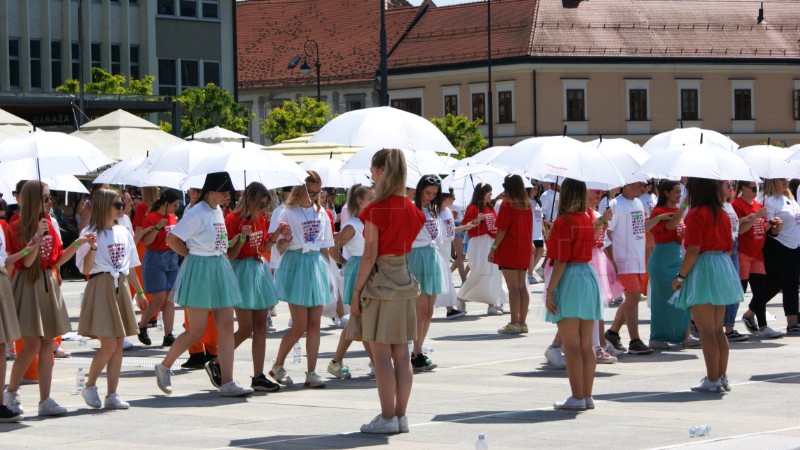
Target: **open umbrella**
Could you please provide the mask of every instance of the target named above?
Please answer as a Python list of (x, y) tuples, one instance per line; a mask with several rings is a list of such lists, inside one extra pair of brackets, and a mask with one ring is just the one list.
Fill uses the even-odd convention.
[(129, 184), (125, 182), (125, 177), (141, 165), (145, 158), (145, 156), (138, 157), (133, 157), (116, 163), (99, 174), (93, 181), (94, 184)]
[(93, 145), (81, 139), (57, 132), (47, 132), (38, 131), (15, 136), (0, 142), (0, 175), (5, 178), (30, 179), (36, 179), (47, 178), (62, 175), (82, 175), (114, 162)]
[(164, 186), (179, 189), (183, 183), (184, 179), (195, 166), (205, 159), (228, 152), (229, 151), (218, 146), (197, 141), (183, 141), (177, 144), (163, 147), (154, 151), (144, 159), (140, 165), (122, 179), (128, 184), (139, 186)]
[(642, 148), (651, 153), (656, 153), (670, 148), (696, 144), (714, 144), (728, 151), (735, 151), (740, 146), (727, 136), (712, 130), (691, 127), (689, 128), (679, 128), (658, 134), (649, 139)]
[(741, 157), (714, 144), (692, 144), (659, 152), (655, 154), (641, 166), (637, 172), (651, 178), (667, 178), (676, 179), (680, 177), (692, 177), (719, 180), (736, 180), (759, 181), (758, 176), (753, 173), (748, 165)]
[(442, 153), (453, 154), (458, 153), (440, 130), (425, 118), (391, 107), (385, 106), (362, 109), (348, 112), (336, 117), (316, 132), (309, 142), (327, 142), (350, 146), (374, 148), (396, 148), (404, 150), (417, 151), (423, 150)]
[(736, 153), (739, 156), (749, 165), (754, 174), (765, 179), (796, 178), (800, 178), (800, 158), (792, 161), (793, 153), (790, 149), (767, 145), (756, 145), (739, 149)]
[(254, 182), (259, 182), (269, 189), (285, 186), (293, 186), (303, 184), (307, 174), (299, 165), (287, 157), (279, 153), (249, 148), (239, 149), (217, 154), (204, 160), (193, 167), (181, 184), (181, 188), (202, 188), (207, 174), (217, 172), (228, 172), (235, 188), (239, 190), (245, 189), (247, 184)]
[(311, 160), (301, 163), (300, 167), (305, 170), (312, 170), (318, 173), (322, 180), (322, 187), (345, 188), (349, 188), (356, 184), (371, 185), (368, 175), (361, 173), (341, 173), (344, 162), (337, 159), (327, 158)]
[(84, 124), (78, 131), (72, 132), (71, 136), (79, 137), (93, 144), (108, 156), (116, 161), (123, 160), (136, 156), (146, 156), (147, 152), (183, 141), (178, 137), (163, 131), (155, 124), (120, 109)]
[(601, 139), (596, 140), (585, 143), (591, 148), (595, 148), (610, 160), (625, 179), (626, 184), (637, 182), (643, 182), (647, 180), (645, 176), (635, 173), (643, 163), (651, 157), (651, 154), (642, 149), (639, 145), (625, 139), (618, 138), (614, 139)]
[(33, 127), (31, 123), (12, 114), (4, 110), (0, 109), (0, 142), (8, 138), (21, 134), (27, 133), (33, 130)]
[(208, 142), (233, 141), (239, 142), (243, 139), (249, 141), (249, 137), (217, 126), (216, 126), (191, 135), (187, 140), (196, 140)]
[(484, 163), (487, 163), (510, 146), (493, 146), (485, 149), (471, 156), (456, 162), (448, 167), (450, 169), (455, 169), (466, 166)]
[[(462, 202), (459, 204), (465, 204), (469, 202), (476, 186), (480, 183), (492, 185), (494, 197), (504, 192), (502, 184), (509, 172), (503, 169), (485, 164), (474, 164), (476, 165), (463, 166), (458, 168), (450, 175), (443, 179), (442, 184), (442, 189), (446, 190), (451, 187), (453, 187), (457, 202)], [(533, 187), (529, 179), (523, 176), (523, 183), (526, 188)]]
[[(422, 176), (428, 174), (445, 174), (449, 172), (444, 166), (444, 161), (435, 153), (431, 151), (418, 151), (402, 150), (406, 161), (407, 171), (407, 175), (406, 186), (410, 188), (416, 187), (417, 183)], [(341, 170), (342, 174), (360, 174), (369, 176), (372, 157), (381, 148), (364, 148), (358, 151), (346, 161)]]

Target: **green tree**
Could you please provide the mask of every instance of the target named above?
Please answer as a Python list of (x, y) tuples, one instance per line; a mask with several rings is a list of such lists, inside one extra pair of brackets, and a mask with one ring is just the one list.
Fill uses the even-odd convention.
[(316, 131), (328, 122), (330, 111), (328, 104), (324, 102), (317, 102), (314, 98), (306, 97), (299, 103), (288, 100), (280, 107), (275, 108), (270, 112), (269, 116), (262, 124), (261, 133), (269, 138), (274, 143), (279, 143), (285, 140), (299, 137), (304, 133)]
[(481, 133), (478, 127), (483, 123), (480, 119), (469, 121), (466, 116), (448, 114), (443, 118), (430, 118), (431, 122), (441, 131), (456, 149), (458, 153), (457, 159), (460, 159), (472, 156), (485, 148), (488, 142)]
[(180, 95), (174, 99), (181, 103), (182, 110), (181, 117), (181, 137), (187, 137), (195, 133), (217, 126), (238, 133), (247, 135), (248, 125), (253, 117), (253, 113), (249, 111), (245, 105), (236, 102), (230, 93), (212, 83), (208, 83), (205, 87), (184, 89)]
[[(119, 74), (115, 75), (109, 73), (98, 67), (91, 68), (91, 76), (92, 80), (88, 83), (84, 84), (84, 93), (89, 94), (128, 95), (152, 95), (153, 89), (152, 85), (155, 80), (154, 76), (148, 75), (139, 80), (131, 78), (129, 81), (124, 75)], [(80, 87), (79, 80), (71, 79), (65, 81), (62, 85), (57, 87), (56, 91), (62, 93), (75, 94), (79, 94)]]

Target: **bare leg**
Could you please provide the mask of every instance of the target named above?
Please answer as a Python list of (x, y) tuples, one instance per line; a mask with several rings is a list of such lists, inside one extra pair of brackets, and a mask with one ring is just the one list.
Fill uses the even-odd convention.
[(422, 294), (416, 298), (416, 310), (417, 332), (417, 339), (415, 339), (413, 345), (415, 354), (419, 354), (423, 353), (422, 348), (429, 329), (433, 314), (436, 295), (428, 295)]
[(106, 367), (117, 349), (117, 337), (99, 337), (100, 344), (100, 349), (96, 351), (91, 363), (86, 381), (86, 387), (92, 387), (96, 385), (96, 381), (101, 373)]
[(584, 384), (584, 367), (580, 327), (581, 320), (576, 318), (567, 318), (557, 322), (558, 332), (563, 342), (564, 355), (567, 368), (568, 377), (573, 398), (578, 399), (583, 399), (586, 390)]
[(315, 371), (317, 362), (320, 344), (320, 329), (323, 306), (317, 306), (312, 308), (305, 308), (308, 312), (308, 318), (306, 330), (306, 343), (307, 365), (308, 372), (310, 373)]
[(391, 345), (391, 352), (394, 365), (394, 374), (396, 385), (396, 393), (394, 414), (398, 417), (405, 416), (411, 392), (413, 381), (413, 373), (408, 352), (407, 345), (397, 344)]
[[(27, 369), (33, 361), (36, 355), (39, 354), (42, 343), (42, 339), (38, 337), (23, 337), (23, 349), (17, 353), (17, 357), (12, 366), (11, 374), (9, 379), (8, 392), (13, 392), (19, 389), (21, 379)], [(52, 342), (50, 342), (48, 349), (52, 349)]]
[(257, 310), (252, 312), (253, 320), (252, 353), (254, 376), (258, 376), (264, 373), (264, 368), (266, 353), (267, 321), (267, 316), (270, 310), (264, 309), (262, 310)]
[(288, 304), (292, 322), (292, 326), (284, 335), (280, 343), (277, 355), (274, 364), (280, 366), (284, 365), (286, 357), (293, 347), (296, 342), (300, 339), (307, 328), (308, 320), (308, 308)]
[[(368, 343), (373, 353), (373, 365), (375, 372), (376, 383), (381, 409), (382, 416), (387, 419), (394, 417), (396, 413), (397, 381), (397, 375), (395, 367), (392, 364), (393, 354), (392, 345), (373, 342)], [(406, 362), (410, 371), (410, 360), (406, 346)]]
[(641, 299), (641, 293), (637, 291), (638, 292), (625, 293), (625, 299), (624, 304), (619, 308), (624, 310), (625, 319), (630, 339), (633, 340), (639, 339), (638, 324), (638, 310)]
[(39, 373), (39, 381), (40, 401), (42, 401), (49, 397), (51, 392), (52, 374), (54, 361), (52, 349), (53, 347), (54, 339), (50, 338), (43, 338), (41, 341), (41, 345), (39, 351), (38, 369)]
[[(716, 307), (711, 304), (704, 304), (695, 306), (691, 308), (692, 317), (698, 329), (703, 344), (702, 349), (707, 372), (707, 376), (709, 380), (714, 381), (719, 380), (723, 372), (719, 368), (727, 366), (727, 340), (722, 332), (721, 319), (717, 323), (716, 316)], [(725, 361), (723, 365), (721, 351), (724, 347), (725, 351)], [(718, 338), (722, 333), (722, 339)], [(722, 310), (724, 314), (724, 306)]]
[(465, 255), (463, 249), (463, 239), (460, 237), (456, 237), (452, 242), (456, 257), (455, 261), (451, 264), (450, 269), (450, 273), (457, 268), (462, 283), (465, 281), (467, 273), (464, 263), (465, 261)]
[(177, 358), (182, 354), (195, 342), (201, 339), (205, 333), (208, 316), (208, 309), (195, 308), (187, 307), (185, 310), (188, 318), (189, 328), (178, 336), (162, 361), (162, 365), (168, 368), (172, 366)]
[(107, 364), (106, 370), (107, 376), (107, 397), (117, 392), (119, 383), (123, 354), (123, 342), (124, 338), (120, 337), (121, 338), (111, 338), (115, 340), (116, 347)]
[[(146, 309), (142, 314), (139, 323), (139, 329), (146, 328), (149, 321), (159, 311), (161, 311), (165, 304), (167, 291), (163, 291), (156, 293), (150, 294), (152, 298)], [(165, 332), (166, 333), (168, 328), (166, 324), (168, 323), (166, 316), (162, 311), (162, 318), (164, 322)], [(171, 332), (174, 321), (174, 307), (173, 305), (172, 314), (172, 320), (169, 329)]]
[(223, 385), (232, 381), (234, 356), (234, 342), (233, 319), (234, 314), (232, 306), (225, 308), (212, 310), (214, 314), (214, 318), (218, 331), (218, 351), (217, 360), (220, 365), (221, 381)]
[(594, 321), (586, 320), (580, 320), (580, 344), (582, 364), (583, 389), (582, 393), (583, 397), (592, 397), (592, 392), (596, 366), (596, 357), (593, 345), (593, 337)]
[[(5, 386), (5, 381), (6, 369), (7, 365), (5, 356), (6, 348), (6, 343), (0, 343), (0, 386)], [(0, 405), (3, 405), (3, 399), (0, 395)]]
[(352, 341), (345, 338), (349, 329), (350, 324), (349, 322), (342, 331), (338, 343), (337, 348), (333, 357), (333, 360), (337, 362), (342, 363), (346, 353), (352, 343)]

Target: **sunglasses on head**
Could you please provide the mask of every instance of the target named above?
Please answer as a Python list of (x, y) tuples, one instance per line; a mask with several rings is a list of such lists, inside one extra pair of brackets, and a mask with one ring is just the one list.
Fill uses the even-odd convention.
[(423, 182), (428, 185), (440, 185), (442, 180), (437, 177), (425, 177), (424, 179), (423, 177)]

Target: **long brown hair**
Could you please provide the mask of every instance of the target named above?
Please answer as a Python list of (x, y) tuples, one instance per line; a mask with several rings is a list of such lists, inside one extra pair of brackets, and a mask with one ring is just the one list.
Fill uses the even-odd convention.
[(508, 202), (513, 205), (516, 209), (527, 210), (532, 207), (530, 200), (525, 189), (523, 180), (521, 176), (516, 174), (513, 174), (506, 176), (503, 182), (503, 187), (506, 194), (504, 202)]
[(701, 207), (705, 206), (711, 210), (714, 220), (718, 211), (722, 210), (722, 181), (702, 178), (689, 177), (686, 185), (688, 202), (692, 208)]
[(111, 226), (108, 226), (107, 221), (108, 216), (113, 212), (113, 208), (112, 203), (119, 197), (121, 201), (121, 195), (117, 190), (102, 188), (95, 191), (92, 196), (92, 210), (88, 225), (89, 228), (96, 232), (100, 232), (110, 229), (114, 226), (114, 221), (111, 222)]
[(583, 212), (587, 211), (587, 188), (584, 182), (576, 180), (567, 177), (561, 185), (560, 194), (560, 199), (558, 209), (558, 215), (567, 218), (570, 213)]
[(486, 193), (492, 191), (492, 186), (486, 183), (479, 183), (475, 186), (470, 204), (467, 206), (476, 206), (481, 213), (485, 208), (492, 208), (492, 201), (486, 202), (484, 201), (484, 197)]
[[(289, 197), (285, 203), (285, 207), (287, 208), (295, 206), (299, 206), (301, 199), (305, 196), (309, 196), (307, 186), (309, 183), (314, 184), (322, 184), (321, 178), (317, 172), (310, 170), (306, 172), (308, 175), (303, 185), (293, 187)], [(319, 202), (319, 196), (311, 202), (314, 206), (318, 213), (322, 208)]]
[(383, 169), (384, 173), (375, 187), (375, 202), (379, 202), (384, 200), (405, 187), (407, 172), (405, 158), (403, 152), (397, 149), (382, 149), (374, 154), (371, 161), (371, 166), (377, 169)]
[[(19, 220), (19, 226), (17, 232), (17, 238), (22, 245), (26, 245), (33, 237), (36, 233), (43, 213), (43, 200), (42, 200), (44, 188), (48, 186), (44, 183), (34, 180), (26, 181), (17, 194), (18, 199), (20, 199)], [(27, 273), (28, 281), (32, 282), (37, 281), (41, 273), (41, 259), (38, 252)]]
[(159, 198), (162, 190), (158, 187), (141, 187), (142, 198), (143, 202), (147, 204), (149, 210), (153, 205)]
[(262, 201), (265, 197), (272, 201), (269, 197), (269, 192), (264, 185), (258, 182), (253, 182), (247, 186), (240, 200), (236, 205), (233, 212), (241, 216), (249, 216), (250, 212), (245, 210), (245, 204), (247, 204), (249, 208), (256, 206), (256, 216), (260, 210)]

